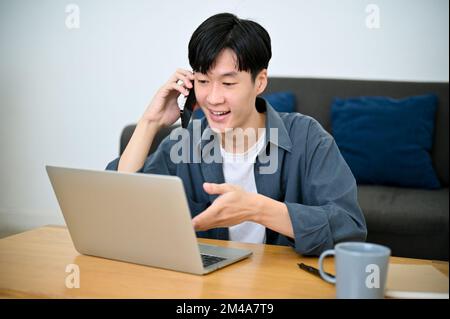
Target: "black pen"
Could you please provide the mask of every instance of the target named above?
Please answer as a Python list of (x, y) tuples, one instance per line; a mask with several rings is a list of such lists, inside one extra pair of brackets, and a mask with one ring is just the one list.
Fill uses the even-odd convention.
[[(300, 268), (308, 272), (321, 278), (319, 270), (311, 266), (307, 265), (303, 263), (299, 263), (301, 264), (298, 264), (299, 268)], [(329, 273), (325, 272), (325, 274), (333, 278), (335, 278), (335, 276)]]

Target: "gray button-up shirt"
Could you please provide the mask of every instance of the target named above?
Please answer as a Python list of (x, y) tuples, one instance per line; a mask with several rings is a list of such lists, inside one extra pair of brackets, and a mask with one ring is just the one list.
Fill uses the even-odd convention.
[[(340, 152), (332, 136), (324, 130), (314, 118), (298, 113), (277, 113), (265, 99), (257, 98), (256, 107), (259, 112), (266, 112), (266, 136), (264, 156), (259, 155), (254, 165), (255, 180), (258, 193), (286, 204), (293, 227), (295, 238), (291, 239), (266, 227), (266, 244), (291, 245), (299, 253), (305, 255), (318, 255), (325, 250), (333, 248), (336, 243), (344, 241), (362, 241), (366, 239), (367, 231), (364, 217), (357, 200), (357, 188), (355, 179)], [(138, 172), (179, 176), (183, 182), (192, 217), (196, 216), (208, 207), (220, 195), (210, 195), (203, 190), (203, 182), (224, 183), (222, 161), (213, 160), (217, 154), (212, 149), (220, 150), (205, 117), (201, 120), (191, 121), (186, 132), (181, 128), (176, 129), (162, 141), (155, 152), (148, 157), (143, 166)], [(228, 228), (217, 228), (206, 231), (197, 232), (198, 237), (228, 240)], [(173, 148), (181, 145), (192, 151), (180, 162), (173, 161), (174, 153)], [(106, 170), (117, 170), (120, 157), (108, 164)], [(194, 125), (200, 128), (200, 134), (194, 134)]]

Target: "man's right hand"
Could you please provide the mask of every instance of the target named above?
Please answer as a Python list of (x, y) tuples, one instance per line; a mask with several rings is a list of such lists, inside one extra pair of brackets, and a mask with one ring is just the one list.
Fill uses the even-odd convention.
[[(142, 120), (155, 123), (159, 127), (164, 127), (169, 126), (176, 122), (180, 116), (180, 109), (178, 103), (178, 97), (182, 94), (187, 97), (189, 93), (189, 90), (193, 88), (194, 75), (190, 71), (182, 69), (178, 69), (170, 78), (157, 92), (154, 96), (151, 102), (142, 116)], [(184, 83), (177, 83), (181, 80)]]

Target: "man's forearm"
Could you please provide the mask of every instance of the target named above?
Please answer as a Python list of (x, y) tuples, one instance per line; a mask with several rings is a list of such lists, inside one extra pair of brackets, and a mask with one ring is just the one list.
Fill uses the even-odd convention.
[(140, 120), (137, 125), (133, 134), (125, 150), (120, 159), (118, 166), (118, 171), (129, 172), (135, 172), (139, 170), (143, 165), (147, 157), (150, 148), (154, 138), (159, 129), (156, 123), (144, 120)]
[(257, 212), (254, 217), (254, 221), (281, 234), (282, 234), (291, 238), (294, 238), (294, 233), (292, 223), (289, 214), (287, 206), (282, 202), (277, 201), (266, 196), (258, 194), (256, 194), (254, 203), (256, 208), (257, 208)]

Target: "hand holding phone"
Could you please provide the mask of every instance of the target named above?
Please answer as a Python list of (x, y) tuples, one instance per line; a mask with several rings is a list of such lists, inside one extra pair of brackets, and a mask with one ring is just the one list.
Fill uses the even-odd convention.
[[(187, 70), (182, 69), (178, 69), (161, 88), (157, 92), (148, 106), (142, 117), (145, 122), (151, 122), (156, 123), (158, 127), (166, 127), (171, 125), (177, 121), (180, 117), (185, 118), (184, 122), (187, 126), (195, 104), (195, 95), (193, 87), (194, 79), (193, 73)], [(185, 111), (181, 112), (179, 107), (178, 98), (181, 94), (191, 98), (188, 98), (185, 104)]]

